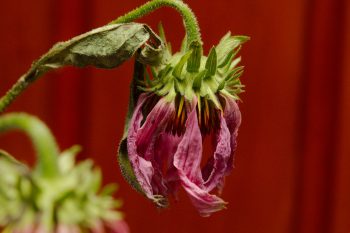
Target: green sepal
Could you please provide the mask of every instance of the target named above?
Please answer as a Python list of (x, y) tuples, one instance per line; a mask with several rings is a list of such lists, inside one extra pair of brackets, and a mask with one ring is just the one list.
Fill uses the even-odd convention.
[(216, 107), (216, 108), (221, 109), (222, 109), (222, 107), (217, 97), (213, 91), (212, 89), (208, 88), (207, 91), (207, 97), (213, 102)]
[(148, 86), (152, 86), (152, 82), (150, 76), (147, 71), (146, 68), (144, 72), (145, 80), (145, 81)]
[(208, 70), (207, 75), (212, 76), (216, 74), (217, 66), (217, 56), (215, 47), (211, 47), (213, 48), (211, 49), (206, 62), (205, 67)]
[(237, 73), (233, 75), (227, 80), (227, 83), (231, 85), (236, 84), (237, 84), (236, 80), (240, 81), (239, 80), (238, 78), (243, 74), (244, 70), (242, 70)]
[(229, 70), (233, 69), (237, 66), (235, 65), (239, 65), (237, 64), (241, 62), (241, 57), (238, 57), (234, 59), (231, 63), (229, 67)]
[(171, 43), (167, 41), (165, 32), (162, 22), (159, 22), (158, 26), (158, 30), (159, 36), (162, 40), (165, 45), (166, 45), (167, 49), (166, 48), (167, 53), (167, 57), (168, 56), (170, 57), (172, 54), (172, 47)]
[(202, 71), (195, 76), (193, 83), (193, 88), (195, 91), (199, 91), (202, 85), (203, 78), (206, 76), (207, 70), (204, 70)]
[(166, 43), (168, 54), (169, 52), (169, 59), (172, 54), (172, 44), (169, 42)]
[(182, 56), (180, 60), (174, 68), (173, 73), (172, 71), (173, 76), (181, 80), (185, 79), (183, 78), (185, 77), (181, 75), (183, 68), (185, 64), (188, 60), (190, 57), (192, 53), (192, 51), (188, 51), (184, 56)]
[(163, 41), (165, 43), (167, 42), (164, 29), (162, 22), (159, 22), (158, 25), (158, 30), (159, 36)]
[(223, 89), (224, 89), (225, 85), (226, 85), (226, 81), (224, 80), (222, 80), (217, 89), (217, 91), (219, 91)]
[(201, 43), (197, 41), (193, 41), (190, 45), (189, 49), (192, 50), (191, 56), (190, 57), (187, 63), (187, 71), (190, 73), (194, 73), (198, 72), (199, 69), (201, 64), (201, 59), (203, 52), (202, 44)]
[(102, 196), (106, 196), (113, 195), (113, 193), (115, 193), (118, 189), (118, 185), (114, 183), (110, 184), (108, 184), (105, 186), (103, 188), (100, 192), (100, 193)]
[(230, 71), (225, 78), (225, 81), (229, 81), (235, 78), (232, 78), (237, 76), (235, 76), (238, 72), (242, 72), (244, 68), (244, 66), (240, 66), (238, 67), (237, 67)]
[[(240, 36), (242, 35), (236, 36), (231, 36), (231, 32), (229, 32), (224, 35), (224, 36), (220, 41), (216, 48), (217, 55), (218, 59), (218, 63), (221, 65), (227, 57), (227, 54), (235, 49), (250, 39), (248, 36)], [(234, 57), (233, 55), (232, 58)]]
[(234, 51), (230, 51), (225, 58), (218, 66), (218, 68), (222, 68), (226, 66), (230, 61), (231, 63), (231, 61), (234, 56)]
[(145, 71), (144, 65), (136, 61), (135, 60), (133, 79), (130, 86), (130, 90), (129, 103), (127, 115), (125, 122), (125, 124), (123, 136), (119, 145), (118, 152), (118, 163), (120, 167), (122, 175), (129, 184), (136, 190), (142, 194), (145, 194), (138, 182), (132, 167), (129, 157), (127, 147), (127, 136), (129, 127), (129, 123), (132, 117), (134, 110), (136, 106), (136, 102), (141, 92), (137, 87), (136, 81), (142, 79)]
[(18, 165), (22, 166), (26, 168), (28, 167), (24, 164), (18, 161), (18, 160), (13, 157), (15, 156), (10, 155), (8, 152), (1, 149), (0, 150), (0, 159), (4, 159), (8, 161), (9, 162), (13, 163), (17, 165)]
[(185, 53), (187, 48), (187, 35), (185, 35), (182, 41), (180, 51), (181, 53)]
[(123, 138), (126, 138), (130, 121), (132, 117), (136, 103), (141, 92), (137, 89), (137, 85), (136, 84), (137, 80), (143, 80), (143, 76), (145, 71), (145, 69), (144, 65), (136, 61), (135, 60), (134, 69), (133, 78), (130, 85), (130, 89), (129, 102), (127, 114), (126, 118), (125, 123)]
[(157, 74), (156, 69), (152, 66), (150, 66), (151, 74), (152, 72), (152, 76), (155, 80), (157, 78)]
[(168, 75), (172, 70), (173, 69), (171, 65), (172, 64), (168, 64), (166, 67), (159, 71), (158, 76), (156, 76), (160, 79), (161, 79), (168, 76)]
[(59, 165), (60, 171), (64, 173), (70, 170), (74, 167), (75, 163), (75, 158), (78, 153), (81, 152), (82, 148), (80, 145), (74, 145), (68, 149), (64, 150), (59, 157), (58, 161)]
[(122, 174), (126, 181), (136, 190), (142, 194), (144, 194), (144, 192), (138, 182), (129, 159), (127, 148), (127, 138), (123, 138), (120, 143), (119, 145), (118, 154), (118, 161), (121, 171)]
[(232, 37), (234, 38), (233, 39), (237, 41), (240, 45), (248, 41), (249, 39), (250, 41), (250, 37), (249, 36), (241, 35), (236, 35)]

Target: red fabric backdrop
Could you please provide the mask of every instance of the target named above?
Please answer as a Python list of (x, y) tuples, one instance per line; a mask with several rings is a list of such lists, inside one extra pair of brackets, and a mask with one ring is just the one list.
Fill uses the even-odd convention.
[[(116, 161), (117, 145), (122, 133), (127, 106), (128, 88), (132, 72), (132, 60), (116, 70), (105, 70), (66, 68), (49, 74), (31, 86), (7, 111), (24, 111), (38, 116), (50, 126), (57, 138), (62, 149), (78, 143), (85, 147), (79, 158), (93, 158), (102, 169), (106, 183), (117, 182), (121, 185), (117, 195), (124, 199), (123, 210), (133, 233), (197, 233), (211, 232), (234, 233), (346, 233), (350, 231), (350, 141), (350, 12), (350, 2), (346, 0), (289, 0), (285, 1), (269, 0), (226, 0), (204, 1), (186, 0), (199, 19), (206, 52), (213, 45), (229, 30), (236, 34), (250, 35), (252, 40), (243, 47), (242, 56), (246, 71), (242, 79), (246, 87), (241, 106), (243, 117), (236, 160), (236, 168), (228, 179), (223, 196), (230, 203), (229, 208), (208, 218), (200, 218), (183, 193), (180, 202), (172, 205), (169, 210), (160, 211), (133, 190), (122, 178)], [(50, 48), (56, 41), (68, 39), (73, 36), (102, 25), (144, 2), (140, 0), (91, 0), (29, 1), (4, 1), (0, 9), (1, 42), (0, 59), (0, 94), (4, 93), (29, 66), (31, 62)], [(178, 48), (184, 32), (180, 16), (171, 9), (164, 9), (141, 20), (154, 26), (161, 20), (165, 26), (170, 41)], [(17, 132), (0, 136), (0, 146), (27, 161), (33, 161), (33, 153), (27, 138)]]

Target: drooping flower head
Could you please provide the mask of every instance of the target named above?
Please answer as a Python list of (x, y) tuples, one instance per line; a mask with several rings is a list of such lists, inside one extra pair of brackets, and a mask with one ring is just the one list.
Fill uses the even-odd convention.
[[(221, 40), (217, 46), (212, 48), (207, 57), (202, 55), (202, 47), (200, 43), (194, 42), (189, 45), (183, 44), (181, 51), (172, 55), (169, 49), (168, 54), (168, 61), (162, 66), (148, 68), (136, 62), (129, 116), (125, 136), (120, 145), (119, 158), (122, 170), (124, 174), (134, 187), (159, 206), (164, 208), (168, 203), (168, 197), (176, 194), (178, 188), (182, 187), (187, 193), (193, 204), (203, 217), (225, 208), (226, 204), (216, 193), (220, 193), (223, 187), (225, 176), (229, 174), (233, 166), (233, 156), (236, 149), (236, 140), (238, 128), (241, 122), (241, 116), (236, 101), (239, 100), (238, 94), (242, 92), (242, 86), (239, 78), (243, 71), (243, 67), (238, 65), (241, 59), (237, 55), (243, 43), (250, 38), (243, 36), (232, 36), (228, 32)], [(214, 152), (202, 167), (204, 137), (213, 136)]]

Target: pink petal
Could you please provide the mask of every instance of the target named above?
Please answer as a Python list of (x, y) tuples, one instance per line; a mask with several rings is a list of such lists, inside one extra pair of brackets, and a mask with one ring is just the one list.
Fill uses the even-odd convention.
[(237, 145), (237, 141), (236, 141), (238, 134), (238, 130), (241, 123), (241, 114), (238, 106), (235, 100), (229, 97), (222, 95), (222, 97), (226, 100), (225, 103), (224, 117), (226, 121), (228, 129), (229, 129), (231, 136), (231, 151), (232, 151), (226, 171), (226, 175), (232, 171), (233, 167), (234, 153), (236, 149)]
[(220, 120), (220, 127), (217, 133), (216, 138), (216, 148), (214, 154), (212, 158), (208, 164), (204, 169), (206, 173), (210, 174), (208, 178), (204, 184), (209, 192), (222, 183), (224, 178), (227, 166), (231, 156), (230, 133), (227, 127), (226, 122), (222, 114), (221, 113)]
[(145, 194), (148, 198), (153, 199), (155, 194), (160, 191), (164, 191), (164, 185), (161, 178), (159, 178), (159, 172), (155, 171), (154, 165), (156, 162), (154, 159), (154, 151), (155, 141), (165, 123), (169, 117), (173, 114), (174, 108), (172, 104), (167, 103), (164, 99), (160, 99), (148, 115), (142, 126), (141, 123), (143, 119), (142, 108), (143, 105), (147, 99), (147, 95), (143, 94), (140, 97), (131, 120), (128, 132), (127, 143), (129, 158), (137, 179)]
[(219, 197), (210, 194), (204, 185), (200, 168), (200, 163), (202, 155), (202, 136), (198, 125), (197, 118), (196, 108), (193, 108), (188, 117), (186, 124), (186, 130), (182, 139), (174, 156), (174, 166), (178, 169), (178, 173), (181, 183), (191, 200), (202, 216), (208, 216), (212, 213), (220, 210), (224, 208), (226, 203)]
[(180, 142), (182, 138), (176, 135), (173, 135), (169, 133), (164, 132), (159, 135), (156, 145), (157, 150), (155, 152), (155, 160), (158, 161), (158, 170), (162, 172), (164, 181), (167, 188), (167, 194), (170, 194), (176, 197), (176, 195), (179, 185), (179, 179), (178, 175), (177, 170), (174, 166), (173, 162), (174, 160), (174, 155)]

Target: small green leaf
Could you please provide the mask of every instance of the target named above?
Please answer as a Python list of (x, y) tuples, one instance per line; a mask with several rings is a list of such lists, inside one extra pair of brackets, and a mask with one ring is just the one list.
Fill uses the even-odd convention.
[(217, 56), (215, 47), (213, 47), (210, 51), (208, 58), (205, 65), (205, 68), (208, 70), (207, 75), (211, 76), (215, 75), (217, 68)]
[(187, 71), (191, 73), (199, 72), (197, 71), (199, 70), (201, 63), (201, 59), (203, 52), (202, 46), (200, 42), (196, 41), (193, 41), (190, 46), (190, 50), (192, 50), (192, 53), (188, 61), (187, 66)]
[(184, 56), (182, 56), (180, 60), (174, 68), (173, 73), (172, 71), (173, 76), (181, 80), (182, 80), (185, 78), (181, 76), (182, 71), (185, 64), (188, 60), (190, 57), (192, 53), (192, 51), (188, 51)]

